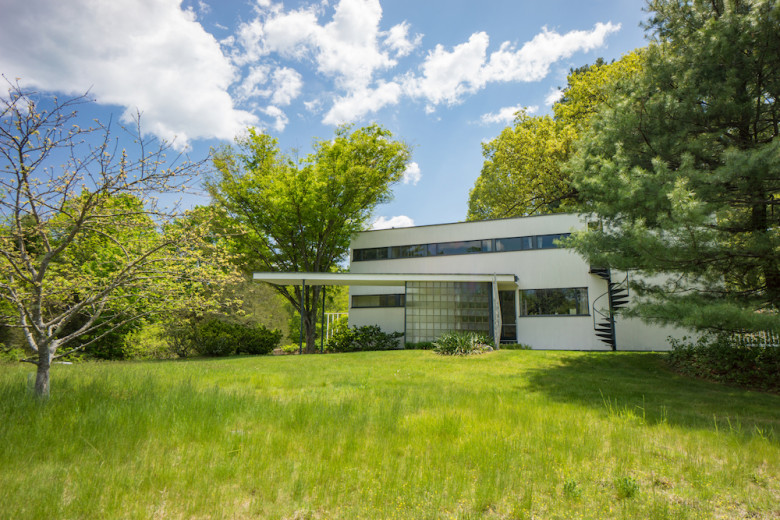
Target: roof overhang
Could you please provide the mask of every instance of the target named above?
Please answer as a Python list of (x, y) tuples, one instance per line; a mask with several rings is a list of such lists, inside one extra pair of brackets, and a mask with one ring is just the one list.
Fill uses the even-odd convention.
[(516, 278), (514, 274), (465, 274), (398, 273), (386, 274), (364, 273), (326, 273), (304, 272), (295, 273), (275, 272), (255, 272), (252, 279), (278, 285), (300, 285), (304, 282), (308, 285), (388, 286), (404, 286), (406, 282), (491, 282), (496, 281), (500, 288), (509, 288), (514, 289), (516, 285)]

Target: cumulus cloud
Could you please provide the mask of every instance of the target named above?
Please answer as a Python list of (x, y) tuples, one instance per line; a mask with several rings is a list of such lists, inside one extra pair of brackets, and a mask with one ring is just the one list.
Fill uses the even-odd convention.
[(535, 105), (526, 107), (519, 105), (500, 108), (498, 112), (485, 114), (481, 116), (480, 121), (481, 123), (486, 125), (491, 124), (507, 124), (513, 121), (517, 112), (524, 109), (527, 114), (533, 114), (537, 112), (539, 107)]
[(421, 44), (422, 39), (422, 35), (418, 34), (409, 39), (409, 25), (406, 21), (392, 27), (385, 35), (384, 45), (390, 49), (394, 53), (397, 58), (403, 57), (408, 55), (417, 47)]
[[(389, 68), (397, 64), (386, 51), (380, 49), (379, 40), (382, 11), (379, 0), (341, 0), (336, 6), (332, 20), (324, 25), (320, 25), (318, 6), (309, 6), (285, 12), (278, 5), (262, 11), (258, 18), (242, 25), (235, 40), (226, 43), (239, 43), (243, 51), (233, 55), (237, 63), (256, 61), (259, 57), (274, 53), (293, 59), (312, 59), (320, 73), (333, 78), (338, 87), (348, 91), (366, 88), (370, 83), (376, 70)], [(397, 52), (407, 49), (402, 40), (406, 33), (396, 29), (393, 49)]]
[(425, 98), (430, 104), (437, 105), (442, 103), (455, 104), (466, 94), (475, 92), (484, 85), (481, 75), (481, 71), (484, 65), (489, 39), (488, 35), (482, 31), (471, 35), (468, 41), (454, 47), (452, 51), (446, 50), (442, 45), (438, 45), (428, 55), (421, 67), (422, 76), (408, 76), (405, 84), (407, 92), (412, 96)]
[(282, 132), (286, 127), (289, 121), (289, 120), (285, 114), (282, 110), (275, 106), (272, 105), (267, 107), (258, 109), (263, 113), (268, 116), (272, 119), (272, 123), (270, 123), (271, 128), (278, 132)]
[(364, 88), (353, 91), (347, 95), (336, 99), (332, 107), (324, 117), (323, 123), (336, 125), (353, 121), (383, 108), (388, 105), (394, 105), (398, 103), (402, 92), (401, 86), (393, 82), (388, 83), (382, 83), (376, 88)]
[(395, 228), (410, 227), (414, 226), (414, 222), (412, 218), (404, 215), (388, 217), (381, 216), (374, 220), (370, 229), (375, 230)]
[(563, 96), (563, 90), (556, 88), (552, 88), (549, 92), (545, 99), (545, 105), (550, 106), (559, 101)]
[(302, 76), (296, 71), (290, 68), (282, 67), (275, 70), (272, 76), (273, 94), (271, 98), (271, 102), (276, 105), (280, 105), (285, 106), (290, 104), (300, 93), (303, 85)]
[[(380, 0), (337, 0), (330, 11), (329, 2), (323, 1), (292, 9), (267, 0), (256, 4), (257, 17), (241, 25), (235, 36), (223, 41), (237, 66), (264, 64), (272, 69), (267, 74), (274, 74), (276, 59), (294, 60), (314, 67), (320, 75), (332, 81), (333, 89), (304, 102), (308, 111), (322, 110), (324, 124), (339, 124), (364, 118), (386, 107), (399, 104), (404, 97), (423, 101), (429, 114), (442, 105), (454, 105), (492, 83), (537, 81), (547, 76), (553, 64), (578, 52), (591, 50), (604, 44), (606, 37), (619, 29), (619, 25), (599, 22), (590, 30), (571, 31), (564, 34), (546, 28), (521, 46), (506, 41), (489, 53), (490, 39), (486, 32), (476, 32), (466, 41), (451, 48), (436, 44), (416, 70), (387, 72), (397, 67), (399, 59), (408, 56), (421, 45), (423, 35), (413, 34), (410, 24), (404, 21), (385, 30), (381, 29), (382, 11)], [(269, 97), (274, 107), (284, 106), (300, 95), (303, 79), (288, 68), (290, 82), (281, 87), (258, 82), (251, 73), (242, 81), (248, 85), (237, 90)], [(508, 112), (485, 115), (486, 121), (508, 121)], [(325, 18), (325, 12), (332, 12), (330, 19)]]
[(439, 104), (453, 105), (461, 102), (465, 95), (474, 93), (493, 82), (526, 82), (539, 81), (548, 75), (551, 65), (558, 61), (570, 57), (574, 52), (588, 51), (603, 45), (607, 36), (621, 28), (619, 24), (597, 23), (591, 31), (571, 31), (563, 35), (545, 28), (531, 40), (518, 49), (510, 42), (503, 42), (498, 50), (487, 56), (489, 37), (485, 32), (473, 33), (467, 42), (457, 45), (451, 51), (438, 44), (428, 55), (420, 68), (420, 75), (407, 75), (405, 83), (406, 90), (410, 96), (426, 99), (429, 111)]
[(406, 169), (403, 174), (402, 180), (403, 184), (408, 184), (417, 185), (421, 178), (421, 171), (419, 165), (415, 162), (411, 162)]
[(237, 71), (223, 53), (218, 42), (197, 22), (192, 10), (182, 10), (179, 0), (94, 2), (87, 0), (31, 0), (23, 2), (4, 2), (0, 31), (0, 71), (11, 77), (21, 77), (23, 85), (72, 95), (81, 94), (90, 89), (97, 102), (126, 107), (121, 119), (128, 122), (138, 110), (142, 112), (144, 130), (167, 139), (177, 138), (177, 144), (183, 146), (189, 139), (206, 138), (232, 139), (242, 128), (257, 121), (256, 115), (237, 109), (227, 89), (237, 78)]

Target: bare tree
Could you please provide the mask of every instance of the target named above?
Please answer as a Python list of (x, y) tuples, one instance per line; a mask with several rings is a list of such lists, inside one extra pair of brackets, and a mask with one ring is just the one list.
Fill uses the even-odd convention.
[[(42, 96), (9, 83), (8, 96), (0, 100), (0, 271), (0, 297), (16, 310), (15, 326), (20, 326), (33, 357), (26, 360), (37, 365), (35, 391), (40, 397), (49, 395), (49, 372), (53, 361), (88, 345), (114, 329), (143, 316), (184, 307), (192, 309), (214, 304), (214, 292), (197, 290), (232, 274), (220, 256), (203, 241), (203, 219), (188, 219), (175, 209), (165, 209), (154, 202), (157, 195), (184, 190), (200, 173), (207, 161), (191, 162), (177, 152), (171, 161), (165, 155), (173, 150), (170, 143), (142, 136), (139, 122), (130, 133), (137, 149), (134, 159), (121, 147), (110, 126), (98, 122), (86, 129), (75, 124), (78, 106), (88, 101), (84, 96), (64, 100)], [(92, 341), (75, 343), (89, 333)]]

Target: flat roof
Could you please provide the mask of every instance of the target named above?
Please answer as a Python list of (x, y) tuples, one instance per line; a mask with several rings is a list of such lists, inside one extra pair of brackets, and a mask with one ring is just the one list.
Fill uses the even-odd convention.
[(300, 285), (304, 282), (311, 285), (393, 286), (403, 286), (407, 282), (491, 282), (495, 280), (501, 286), (511, 285), (513, 289), (516, 285), (516, 276), (512, 274), (472, 274), (408, 273), (379, 274), (371, 273), (342, 273), (290, 272), (255, 272), (252, 279), (278, 285)]
[(562, 212), (560, 213), (555, 213), (539, 214), (520, 216), (473, 220), (466, 220), (454, 222), (447, 222), (431, 224), (425, 224), (410, 226), (404, 226), (376, 229), (368, 229), (357, 232), (358, 234), (379, 232), (393, 230), (397, 230), (423, 228), (441, 226), (448, 226), (468, 224), (476, 224), (515, 220), (522, 220), (546, 217), (571, 216), (583, 216), (586, 214), (574, 212)]

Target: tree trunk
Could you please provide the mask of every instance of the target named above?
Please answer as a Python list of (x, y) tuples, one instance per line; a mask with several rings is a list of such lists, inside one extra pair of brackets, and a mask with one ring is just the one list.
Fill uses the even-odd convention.
[(35, 393), (38, 398), (45, 399), (49, 397), (50, 389), (50, 376), (51, 356), (48, 347), (45, 352), (40, 352), (37, 364), (37, 370), (35, 386)]

